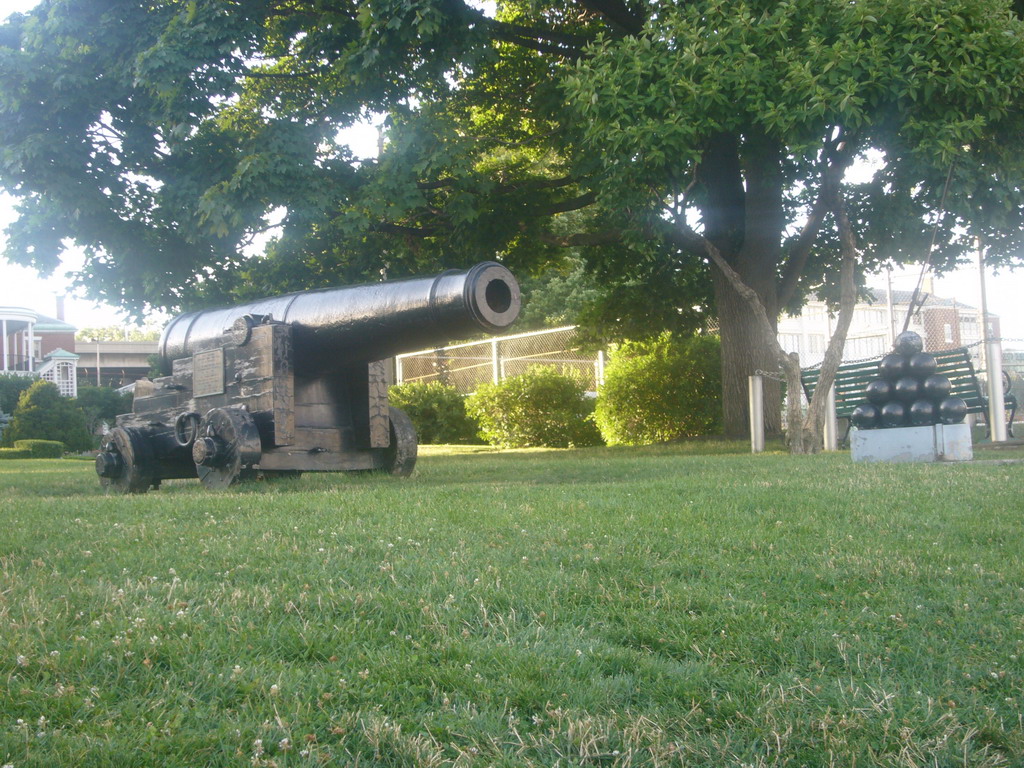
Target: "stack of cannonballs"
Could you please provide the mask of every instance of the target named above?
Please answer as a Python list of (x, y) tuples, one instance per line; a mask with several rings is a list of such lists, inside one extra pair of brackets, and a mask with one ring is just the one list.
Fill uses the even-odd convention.
[(951, 394), (951, 384), (948, 378), (936, 373), (937, 364), (933, 355), (923, 351), (923, 341), (919, 334), (907, 330), (896, 337), (893, 352), (882, 358), (878, 365), (879, 376), (866, 386), (865, 395), (868, 402), (857, 406), (851, 415), (851, 423), (860, 429), (889, 428), (961, 423), (966, 416), (967, 406), (964, 400)]

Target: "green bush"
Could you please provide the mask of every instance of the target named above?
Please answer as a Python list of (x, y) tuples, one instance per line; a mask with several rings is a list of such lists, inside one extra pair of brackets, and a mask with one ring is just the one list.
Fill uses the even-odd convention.
[(30, 452), (26, 450), (13, 448), (0, 448), (0, 460), (11, 459), (25, 459), (32, 458)]
[(720, 340), (712, 336), (679, 337), (665, 333), (650, 340), (625, 342), (613, 351), (605, 372), (605, 378), (596, 407), (595, 420), (607, 444), (642, 445), (716, 433), (721, 427)]
[(31, 458), (61, 458), (65, 451), (65, 446), (63, 442), (54, 440), (32, 439), (14, 441), (14, 450), (20, 450), (27, 451)]
[(111, 387), (102, 387), (83, 385), (78, 387), (77, 396), (73, 403), (85, 413), (87, 428), (91, 434), (98, 434), (103, 423), (113, 426), (117, 415), (127, 413), (132, 410), (133, 398), (132, 394), (121, 394)]
[(0, 412), (11, 414), (16, 407), (20, 396), (26, 390), (37, 380), (37, 376), (29, 376), (7, 373), (9, 374), (0, 374)]
[(466, 412), (479, 423), (481, 436), (493, 445), (512, 448), (539, 446), (558, 447), (600, 445), (601, 439), (593, 420), (593, 401), (586, 396), (583, 385), (575, 378), (563, 374), (555, 367), (535, 366), (520, 375), (508, 378), (497, 384), (485, 384), (466, 400)]
[(92, 449), (96, 442), (86, 429), (86, 417), (74, 403), (60, 395), (56, 385), (44, 380), (38, 380), (22, 393), (10, 422), (3, 432), (2, 441), (5, 446), (13, 446), (17, 440), (61, 440), (69, 451), (83, 451)]
[(466, 414), (465, 399), (454, 387), (438, 382), (409, 382), (391, 387), (389, 391), (389, 400), (392, 405), (406, 412), (415, 427), (420, 444), (453, 444), (478, 442), (478, 425)]

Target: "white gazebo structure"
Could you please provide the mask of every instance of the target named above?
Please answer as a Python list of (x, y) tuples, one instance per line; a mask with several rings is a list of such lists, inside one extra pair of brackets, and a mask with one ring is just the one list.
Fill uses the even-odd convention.
[(77, 397), (77, 377), (76, 366), (80, 355), (58, 348), (46, 354), (43, 362), (38, 371), (40, 377), (56, 385), (62, 397), (73, 398)]
[(9, 306), (0, 306), (0, 340), (3, 344), (0, 348), (0, 373), (30, 373), (34, 371), (34, 363), (35, 341), (34, 328), (39, 316), (36, 312), (26, 308)]

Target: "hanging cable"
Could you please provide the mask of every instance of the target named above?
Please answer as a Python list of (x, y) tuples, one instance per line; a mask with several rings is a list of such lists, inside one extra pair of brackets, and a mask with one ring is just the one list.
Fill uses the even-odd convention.
[(910, 318), (916, 310), (925, 274), (931, 266), (932, 256), (934, 252), (939, 228), (945, 212), (945, 205), (955, 163), (954, 159), (950, 164), (944, 186), (939, 209), (939, 215), (933, 228), (932, 239), (913, 293), (909, 302), (905, 319), (902, 328), (902, 332), (906, 332), (909, 326)]

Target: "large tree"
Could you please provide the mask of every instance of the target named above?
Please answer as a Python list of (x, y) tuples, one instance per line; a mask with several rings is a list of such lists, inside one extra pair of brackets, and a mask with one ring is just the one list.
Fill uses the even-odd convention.
[[(45, 0), (36, 11), (0, 27), (0, 179), (21, 201), (7, 256), (48, 270), (69, 240), (89, 254), (80, 279), (92, 296), (139, 309), (147, 304), (174, 309), (241, 296), (464, 263), (496, 255), (527, 273), (574, 247), (608, 287), (606, 319), (633, 327), (697, 326), (715, 311), (721, 327), (726, 430), (744, 430), (746, 374), (781, 365), (768, 336), (779, 312), (813, 289), (837, 297), (841, 260), (863, 272), (882, 260), (924, 256), (944, 194), (935, 261), (951, 265), (978, 235), (1006, 259), (1020, 254), (1021, 89), (1024, 84), (1024, 29), (1005, 0), (667, 2), (510, 0), (489, 11), (459, 0), (181, 1)], [(351, 156), (339, 129), (382, 114), (382, 153), (373, 160)], [(271, 224), (280, 215), (282, 232), (259, 257), (246, 257), (243, 246)], [(846, 169), (870, 153), (881, 167), (867, 183), (851, 182)]]

